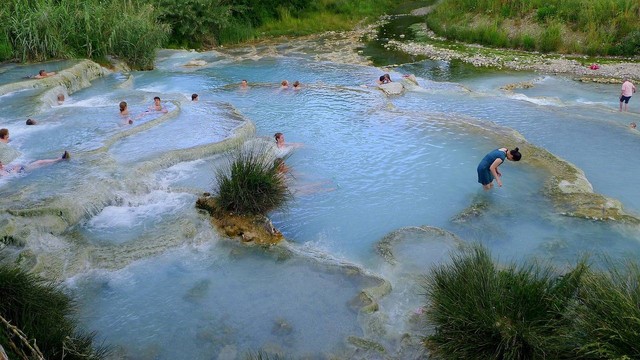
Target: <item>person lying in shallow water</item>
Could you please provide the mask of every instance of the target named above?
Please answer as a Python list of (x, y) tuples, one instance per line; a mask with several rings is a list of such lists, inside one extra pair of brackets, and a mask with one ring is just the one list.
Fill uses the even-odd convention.
[(12, 164), (4, 165), (0, 160), (0, 176), (22, 173), (32, 170), (36, 168), (48, 165), (62, 161), (70, 159), (70, 153), (66, 150), (60, 158), (53, 159), (49, 159), (37, 160), (26, 165), (16, 164)]
[(55, 72), (47, 72), (44, 70), (40, 70), (38, 74), (38, 75), (33, 76), (34, 79), (40, 79), (55, 75), (57, 73)]

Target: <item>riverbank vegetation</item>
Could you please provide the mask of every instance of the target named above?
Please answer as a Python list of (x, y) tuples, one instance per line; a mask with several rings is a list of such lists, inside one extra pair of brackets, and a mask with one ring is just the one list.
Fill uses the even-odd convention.
[(88, 58), (104, 62), (108, 54), (117, 56), (136, 69), (152, 69), (156, 49), (164, 46), (175, 47), (204, 48), (216, 45), (241, 42), (265, 37), (285, 35), (301, 35), (330, 30), (350, 30), (359, 22), (366, 18), (373, 20), (394, 8), (402, 0), (182, 0), (5, 0), (0, 10), (0, 61), (15, 59), (19, 61), (42, 61), (54, 58)]
[(74, 302), (54, 284), (19, 269), (0, 264), (0, 342), (10, 359), (64, 359), (73, 360), (86, 359), (97, 360), (105, 358), (108, 350), (99, 346), (93, 347), (93, 334), (83, 334), (76, 331), (76, 323), (72, 317), (74, 310)]
[(427, 276), (425, 284), (427, 301), (426, 316), (430, 325), (434, 326), (435, 332), (427, 337), (426, 345), (438, 359), (534, 359), (539, 358), (570, 359), (629, 359), (640, 358), (640, 281), (640, 268), (636, 262), (619, 266), (609, 261), (603, 270), (596, 270), (585, 261), (581, 261), (571, 269), (561, 273), (551, 266), (528, 262), (518, 265), (499, 266), (483, 247), (473, 246), (455, 255), (449, 263), (438, 266)]
[(286, 166), (283, 159), (275, 159), (266, 146), (251, 146), (239, 150), (231, 157), (228, 166), (221, 168), (216, 174), (215, 181), (218, 189), (217, 194), (217, 203), (220, 208), (226, 211), (238, 214), (251, 215), (265, 215), (270, 211), (283, 208), (293, 197), (288, 185), (285, 172)]
[(530, 51), (553, 52), (599, 56), (631, 56), (640, 55), (640, 24), (637, 20), (640, 15), (640, 2), (633, 0), (609, 1), (605, 0), (524, 0), (510, 1), (488, 0), (444, 0), (427, 16), (427, 26), (437, 34), (451, 39), (497, 47), (514, 48)]

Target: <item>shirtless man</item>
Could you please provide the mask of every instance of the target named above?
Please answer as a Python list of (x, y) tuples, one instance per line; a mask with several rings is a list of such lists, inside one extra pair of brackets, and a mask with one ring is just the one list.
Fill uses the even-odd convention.
[(34, 76), (35, 79), (40, 79), (55, 75), (57, 73), (55, 72), (47, 72), (44, 70), (40, 70), (38, 74), (39, 75)]
[(155, 111), (159, 112), (166, 113), (169, 111), (165, 108), (167, 107), (162, 106), (160, 97), (156, 96), (155, 98), (154, 96), (154, 105), (149, 107), (147, 111)]

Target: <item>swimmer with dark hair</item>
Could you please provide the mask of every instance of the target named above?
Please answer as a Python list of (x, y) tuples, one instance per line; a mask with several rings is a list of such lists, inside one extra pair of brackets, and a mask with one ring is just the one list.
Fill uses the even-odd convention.
[(40, 70), (38, 74), (33, 77), (36, 79), (40, 79), (55, 75), (57, 73), (55, 72), (47, 72), (44, 70)]
[(191, 100), (194, 102), (198, 102), (199, 98), (198, 94), (194, 93), (191, 96)]
[(287, 80), (283, 80), (281, 83), (281, 89), (288, 89), (289, 85), (289, 82)]
[(30, 118), (26, 120), (26, 125), (36, 125), (37, 123), (37, 121)]
[(383, 74), (385, 75), (380, 76), (378, 80), (377, 81), (378, 84), (386, 84), (392, 82), (392, 81), (389, 74), (387, 73)]
[(293, 84), (293, 89), (295, 90), (299, 90), (301, 87), (301, 85), (299, 81), (295, 81)]
[(161, 103), (161, 101), (160, 97), (156, 96), (155, 98), (154, 96), (154, 105), (153, 105), (148, 108), (148, 111), (155, 111), (165, 113), (169, 112), (168, 111)]
[(498, 168), (506, 159), (513, 161), (520, 161), (521, 157), (518, 146), (512, 150), (505, 148), (496, 149), (489, 153), (482, 159), (477, 168), (478, 178), (478, 182), (482, 184), (484, 190), (490, 190), (493, 186), (493, 180), (495, 179), (499, 187), (503, 186), (501, 179), (502, 175)]

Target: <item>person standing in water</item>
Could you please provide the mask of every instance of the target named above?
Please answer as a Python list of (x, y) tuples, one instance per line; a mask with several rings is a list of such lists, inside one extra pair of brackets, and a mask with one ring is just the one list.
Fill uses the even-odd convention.
[(628, 104), (631, 97), (636, 91), (636, 88), (626, 76), (623, 80), (623, 83), (621, 87), (620, 103), (619, 107), (619, 111), (623, 111), (623, 101), (624, 103), (624, 112), (628, 111)]
[(519, 161), (521, 158), (521, 154), (518, 147), (514, 148), (516, 149), (510, 150), (506, 148), (501, 148), (494, 150), (486, 155), (479, 164), (477, 168), (478, 178), (478, 182), (483, 185), (484, 190), (490, 190), (493, 186), (493, 180), (495, 179), (499, 187), (503, 186), (501, 179), (502, 175), (498, 168), (505, 160), (505, 158), (511, 161)]

